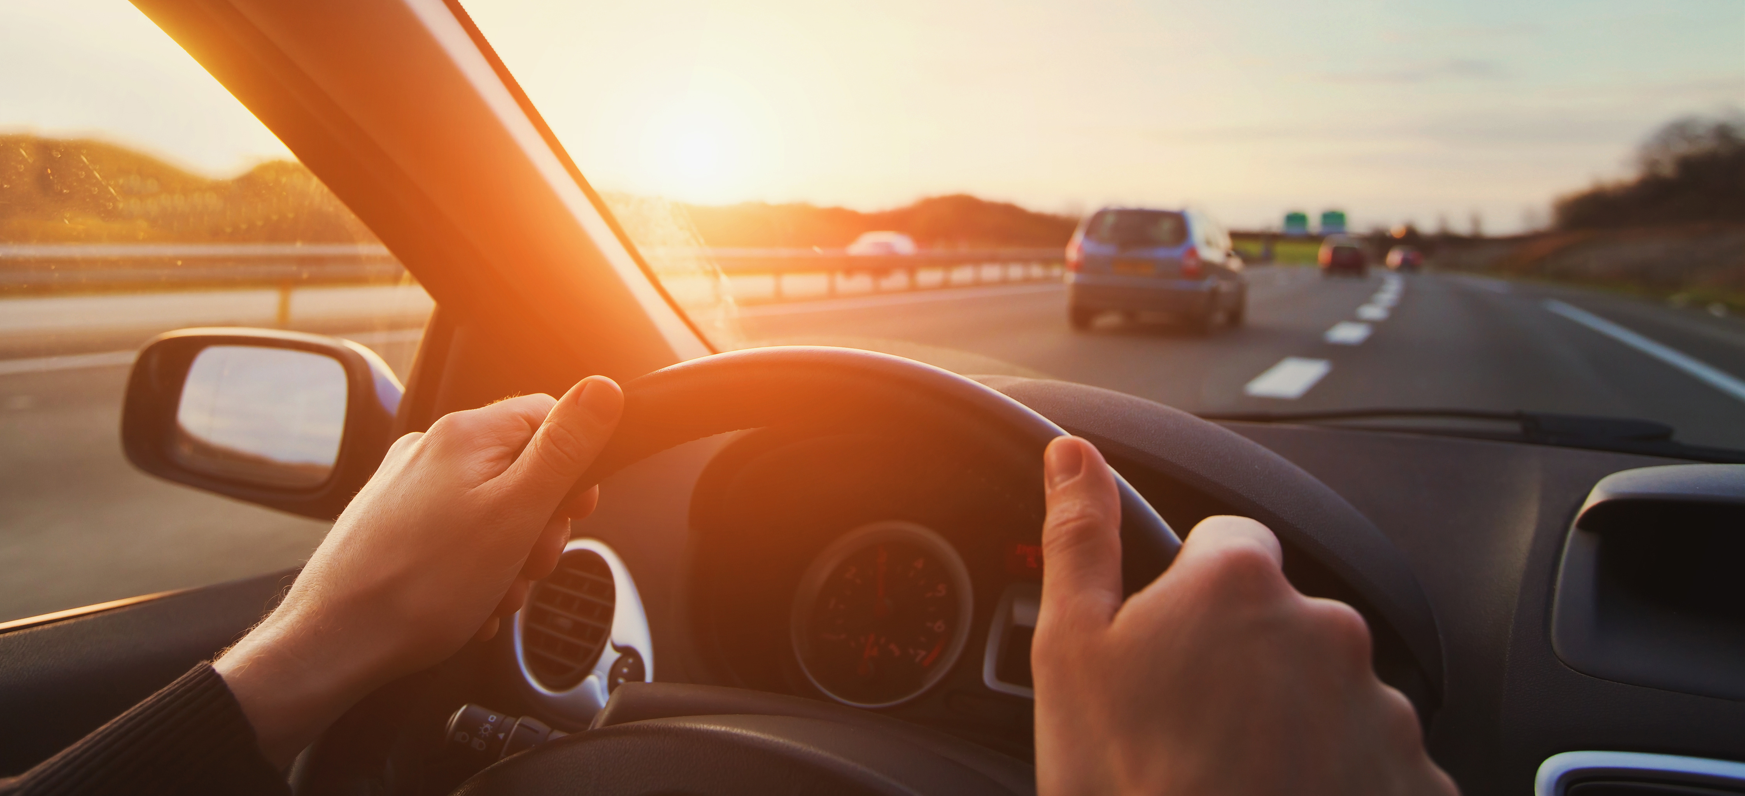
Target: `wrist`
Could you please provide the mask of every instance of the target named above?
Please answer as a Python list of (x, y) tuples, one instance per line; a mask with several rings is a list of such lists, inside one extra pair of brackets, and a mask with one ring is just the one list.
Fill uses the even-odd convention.
[(275, 614), (220, 656), (213, 665), (232, 692), (253, 727), (262, 754), (277, 767), (284, 768), (331, 723), (385, 680), (381, 656), (370, 653), (373, 645), (347, 640), (339, 629)]

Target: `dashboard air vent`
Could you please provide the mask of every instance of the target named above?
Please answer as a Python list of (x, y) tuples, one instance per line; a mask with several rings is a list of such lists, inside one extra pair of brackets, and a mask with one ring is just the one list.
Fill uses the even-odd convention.
[(533, 587), (523, 624), (523, 646), (527, 669), (540, 685), (551, 691), (563, 691), (574, 687), (590, 673), (609, 639), (615, 612), (615, 590), (612, 570), (601, 556), (591, 550), (575, 549), (565, 554), (553, 574)]

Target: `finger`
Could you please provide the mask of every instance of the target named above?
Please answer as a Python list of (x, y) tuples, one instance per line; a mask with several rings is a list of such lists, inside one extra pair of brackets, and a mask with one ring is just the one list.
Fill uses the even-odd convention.
[(1063, 437), (1052, 440), (1044, 455), (1047, 513), (1042, 534), (1043, 562), (1042, 615), (1106, 625), (1122, 602), (1119, 496), (1114, 475), (1096, 448), (1084, 439)]
[(583, 380), (557, 401), (526, 447), (501, 478), (508, 487), (520, 493), (523, 500), (538, 500), (554, 508), (593, 461), (610, 436), (622, 411), (623, 395), (617, 384), (608, 378), (595, 376)]
[(570, 537), (570, 519), (560, 516), (549, 522), (535, 543), (521, 571), (520, 577), (533, 581), (541, 580), (550, 575), (556, 566)]
[(531, 582), (527, 580), (518, 578), (511, 585), (494, 611), (494, 615), (505, 618), (511, 616), (524, 606), (531, 587)]
[(1291, 587), (1282, 574), (1283, 551), (1273, 533), (1261, 523), (1245, 517), (1223, 515), (1205, 518), (1190, 532), (1169, 569), (1145, 590), (1145, 599), (1172, 582), (1202, 580), (1218, 593), (1229, 597), (1270, 598)]
[(588, 489), (578, 492), (572, 492), (559, 507), (557, 514), (572, 520), (584, 519), (592, 514), (598, 503), (599, 495), (599, 485), (592, 485)]
[(500, 626), (500, 618), (494, 615), (489, 617), (475, 634), (473, 638), (474, 642), (483, 642), (488, 641), (496, 635)]
[(1275, 535), (1263, 524), (1250, 518), (1230, 515), (1216, 515), (1200, 521), (1189, 534), (1175, 561), (1179, 562), (1184, 559), (1195, 560), (1205, 556), (1221, 555), (1231, 548), (1250, 548), (1270, 559), (1275, 568), (1282, 568), (1283, 562), (1282, 548)]

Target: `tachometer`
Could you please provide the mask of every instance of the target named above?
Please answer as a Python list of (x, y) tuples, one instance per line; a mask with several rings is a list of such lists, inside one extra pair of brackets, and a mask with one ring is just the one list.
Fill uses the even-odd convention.
[(937, 683), (958, 659), (967, 638), (973, 602), (967, 570), (954, 548), (936, 533), (912, 522), (886, 521), (859, 527), (825, 549), (804, 573), (794, 599), (791, 622), (794, 649), (802, 670), (816, 687), (839, 702), (860, 707), (886, 707), (909, 700)]

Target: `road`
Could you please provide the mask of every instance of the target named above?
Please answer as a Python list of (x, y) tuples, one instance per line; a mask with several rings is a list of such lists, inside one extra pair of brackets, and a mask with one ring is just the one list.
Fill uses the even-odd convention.
[[(1628, 298), (1572, 289), (1441, 274), (1375, 275), (1366, 280), (1323, 279), (1311, 268), (1252, 268), (1248, 325), (1199, 338), (1167, 325), (1106, 318), (1084, 333), (1067, 328), (1062, 286), (1037, 284), (958, 288), (745, 307), (740, 345), (791, 343), (853, 345), (902, 354), (966, 373), (1006, 373), (1074, 380), (1123, 391), (1192, 411), (1301, 410), (1364, 407), (1453, 407), (1638, 417), (1670, 423), (1687, 443), (1745, 448), (1745, 322)], [(116, 436), (127, 349), (146, 338), (111, 311), (112, 329), (71, 321), (27, 350), (3, 328), (23, 315), (0, 305), (0, 540), (0, 621), (105, 600), (207, 583), (297, 564), (319, 540), (326, 526), (155, 481), (134, 471), (121, 457)], [(335, 294), (292, 316), (313, 328), (354, 337), (377, 347), (398, 370), (408, 365), (424, 306), (402, 296), (386, 302)], [(207, 298), (185, 305), (206, 308), (187, 323), (260, 322), (266, 307)], [(168, 319), (143, 301), (134, 311), (159, 322)], [(357, 321), (356, 307), (373, 307), (370, 323)]]

